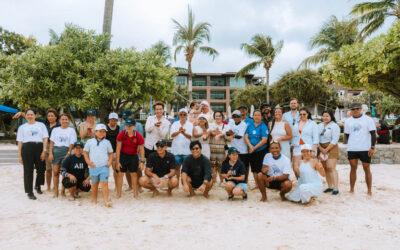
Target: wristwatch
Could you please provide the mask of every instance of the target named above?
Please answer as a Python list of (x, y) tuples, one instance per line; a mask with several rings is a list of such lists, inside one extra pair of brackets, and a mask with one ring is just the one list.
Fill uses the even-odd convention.
[(145, 163), (145, 160), (140, 160), (140, 163)]
[(169, 179), (168, 175), (163, 176), (168, 180)]
[(371, 146), (371, 149), (375, 149), (375, 146)]

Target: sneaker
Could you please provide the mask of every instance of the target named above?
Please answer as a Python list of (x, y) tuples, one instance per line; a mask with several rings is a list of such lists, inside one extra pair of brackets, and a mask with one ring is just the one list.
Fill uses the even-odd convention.
[(38, 186), (36, 187), (35, 188), (36, 192), (39, 194), (43, 194), (42, 190), (41, 192), (41, 188), (42, 187)]
[(232, 201), (234, 197), (234, 195), (232, 195), (228, 197), (228, 201)]
[(247, 200), (247, 194), (243, 196), (243, 200)]
[(333, 190), (332, 195), (338, 195), (339, 194), (339, 190)]
[(328, 188), (324, 190), (324, 193), (332, 192), (334, 190), (332, 188)]
[(37, 199), (34, 195), (33, 193), (28, 193), (28, 198), (32, 200), (36, 200)]

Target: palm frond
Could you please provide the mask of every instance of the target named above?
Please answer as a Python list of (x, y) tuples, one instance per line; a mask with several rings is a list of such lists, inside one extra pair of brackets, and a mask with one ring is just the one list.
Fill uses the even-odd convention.
[(182, 45), (180, 45), (176, 47), (174, 53), (174, 61), (176, 61), (176, 55), (180, 53), (180, 51), (185, 47)]
[(279, 41), (274, 45), (275, 55), (278, 55), (281, 51), (283, 47), (284, 43), (284, 42), (285, 41), (281, 40)]
[(262, 64), (263, 62), (263, 60), (260, 60), (252, 62), (245, 66), (236, 73), (235, 78), (243, 77), (248, 73), (252, 71)]
[(354, 5), (351, 11), (350, 12), (351, 15), (355, 16), (359, 16), (364, 14), (378, 9), (389, 8), (396, 8), (396, 0), (383, 0), (385, 1), (369, 2), (365, 2)]
[(320, 63), (326, 62), (330, 53), (333, 53), (324, 47), (323, 49), (319, 50), (315, 55), (305, 58), (298, 67), (298, 69), (305, 68), (307, 68), (312, 65), (316, 65)]
[(210, 39), (210, 32), (209, 28), (212, 26), (209, 23), (205, 22), (198, 24), (193, 28), (193, 32), (192, 37), (194, 39), (206, 39), (209, 43)]
[(364, 40), (374, 32), (380, 28), (383, 24), (385, 20), (385, 16), (384, 15), (380, 15), (382, 16), (376, 18), (372, 21), (367, 24), (360, 32), (358, 37), (357, 40)]
[(260, 58), (264, 57), (264, 55), (258, 48), (251, 44), (243, 43), (242, 43), (240, 47), (243, 51), (244, 49), (246, 53), (251, 56)]
[(175, 25), (175, 29), (176, 31), (173, 38), (173, 44), (174, 46), (183, 41), (188, 37), (188, 31), (187, 27), (186, 27), (182, 25), (177, 21), (174, 19), (172, 19), (172, 20)]
[(207, 54), (211, 56), (212, 56), (212, 57), (214, 61), (215, 57), (219, 55), (218, 51), (213, 48), (206, 46), (202, 46), (200, 47), (199, 48), (200, 52)]

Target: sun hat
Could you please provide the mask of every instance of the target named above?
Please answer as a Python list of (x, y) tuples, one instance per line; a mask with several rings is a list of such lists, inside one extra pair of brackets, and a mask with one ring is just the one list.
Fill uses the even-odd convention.
[(107, 131), (107, 129), (105, 125), (103, 124), (97, 124), (95, 130), (96, 131), (100, 130), (104, 130)]
[(302, 145), (301, 146), (301, 151), (304, 150), (310, 150), (311, 151), (312, 150), (312, 146), (309, 144), (304, 144)]
[(205, 100), (204, 100), (199, 104), (201, 105), (205, 105), (209, 106), (209, 103)]

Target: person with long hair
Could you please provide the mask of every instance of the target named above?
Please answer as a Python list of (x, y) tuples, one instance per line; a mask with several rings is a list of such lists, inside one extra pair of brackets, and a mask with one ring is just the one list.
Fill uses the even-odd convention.
[(247, 186), (245, 178), (246, 176), (246, 169), (242, 161), (239, 160), (239, 151), (234, 147), (230, 147), (228, 150), (228, 154), (226, 159), (222, 165), (221, 176), (226, 182), (225, 189), (228, 194), (228, 200), (233, 200), (234, 196), (242, 196), (243, 200), (247, 200)]
[(306, 107), (302, 107), (299, 111), (300, 120), (294, 125), (293, 134), (293, 138), (292, 142), (294, 147), (293, 150), (293, 167), (297, 178), (298, 169), (295, 169), (301, 159), (301, 146), (305, 144), (312, 145), (311, 154), (314, 157), (316, 157), (317, 148), (319, 143), (319, 139), (318, 128), (317, 124), (311, 119), (311, 114)]
[(312, 205), (313, 199), (318, 196), (322, 193), (322, 183), (318, 173), (323, 177), (325, 177), (325, 173), (324, 169), (322, 165), (319, 161), (315, 160), (312, 152), (313, 146), (306, 144), (301, 145), (302, 160), (297, 162), (296, 171), (296, 176), (299, 176), (298, 182), (295, 190), (286, 197), (289, 200), (296, 202), (300, 202), (308, 206)]
[(207, 118), (204, 114), (200, 114), (197, 119), (198, 121), (198, 125), (193, 128), (193, 135), (192, 139), (193, 141), (198, 140), (202, 145), (202, 154), (205, 155), (209, 160), (210, 158), (210, 146), (209, 144), (211, 132), (209, 128), (209, 124), (208, 123)]
[(339, 150), (338, 143), (340, 135), (340, 127), (336, 124), (336, 120), (331, 110), (326, 110), (322, 112), (322, 121), (318, 126), (319, 132), (319, 136), (318, 157), (322, 163), (325, 170), (327, 183), (328, 183), (328, 188), (324, 191), (325, 193), (332, 192), (333, 195), (337, 195), (339, 193), (338, 186), (338, 173), (336, 169), (336, 164), (339, 157)]
[(20, 163), (23, 164), (24, 172), (24, 187), (29, 199), (36, 200), (36, 198), (33, 192), (33, 172), (36, 168), (36, 176), (35, 189), (38, 194), (42, 194), (40, 185), (44, 185), (45, 162), (48, 139), (48, 132), (44, 124), (35, 120), (37, 112), (32, 109), (26, 109), (25, 116), (27, 122), (18, 128), (17, 136), (19, 159)]
[[(77, 136), (75, 130), (69, 127), (70, 121), (70, 117), (66, 114), (61, 114), (60, 119), (61, 126), (54, 129), (50, 138), (50, 144), (49, 161), (52, 161), (53, 176), (54, 194), (54, 198), (58, 197), (59, 179), (60, 173), (60, 169), (61, 165), (65, 158), (67, 158), (71, 153), (74, 144), (77, 140)], [(65, 195), (65, 192), (62, 193)]]
[(249, 160), (255, 183), (256, 186), (252, 189), (258, 188), (258, 173), (261, 173), (262, 164), (264, 157), (267, 152), (268, 128), (262, 120), (262, 114), (260, 110), (255, 110), (253, 114), (254, 123), (248, 124), (245, 136), (245, 141), (248, 146), (249, 150)]
[(218, 174), (220, 177), (220, 184), (222, 184), (223, 180), (220, 175), (220, 172), (222, 167), (222, 163), (225, 159), (226, 153), (225, 146), (228, 138), (229, 138), (226, 134), (228, 126), (223, 123), (224, 117), (223, 113), (220, 111), (215, 111), (213, 115), (214, 122), (210, 124), (211, 137), (209, 142), (211, 154), (210, 156), (210, 160), (212, 168), (212, 172), (213, 182), (216, 183)]
[(272, 121), (268, 124), (270, 132), (271, 137), (270, 135), (271, 140), (277, 141), (280, 143), (281, 149), (281, 153), (287, 157), (289, 159), (291, 158), (290, 149), (290, 141), (292, 138), (292, 131), (290, 125), (287, 121), (282, 119), (283, 113), (283, 108), (278, 106), (276, 106), (274, 112), (274, 117)]
[(87, 110), (86, 114), (87, 116), (85, 122), (82, 122), (79, 126), (79, 132), (80, 136), (83, 141), (84, 142), (86, 142), (90, 139), (95, 137), (96, 119), (96, 111), (94, 110)]

